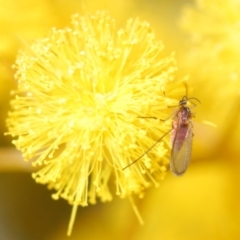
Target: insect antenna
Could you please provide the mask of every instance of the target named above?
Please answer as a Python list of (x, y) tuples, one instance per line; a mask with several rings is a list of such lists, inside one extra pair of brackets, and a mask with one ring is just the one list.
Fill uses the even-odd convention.
[(195, 104), (192, 102), (188, 100), (192, 100), (192, 99), (197, 101), (197, 102), (201, 104), (200, 100), (198, 98), (192, 97), (191, 98), (187, 98), (187, 101), (191, 102), (194, 106)]

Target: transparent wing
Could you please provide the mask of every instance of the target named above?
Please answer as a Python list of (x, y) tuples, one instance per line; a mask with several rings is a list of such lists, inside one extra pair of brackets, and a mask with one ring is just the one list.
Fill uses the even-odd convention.
[(182, 126), (178, 126), (178, 128), (176, 132), (176, 135), (174, 139), (172, 148), (170, 164), (171, 171), (176, 175), (178, 176), (183, 174), (186, 170), (189, 164), (191, 156), (192, 144), (192, 125), (190, 124), (188, 125)]

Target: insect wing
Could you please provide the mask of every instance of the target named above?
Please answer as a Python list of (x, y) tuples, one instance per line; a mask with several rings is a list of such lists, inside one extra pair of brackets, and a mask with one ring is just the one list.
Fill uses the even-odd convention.
[(175, 137), (173, 141), (170, 164), (171, 171), (176, 175), (179, 176), (183, 174), (186, 170), (189, 164), (190, 158), (191, 158), (192, 142), (192, 124), (188, 124), (190, 125), (178, 126)]

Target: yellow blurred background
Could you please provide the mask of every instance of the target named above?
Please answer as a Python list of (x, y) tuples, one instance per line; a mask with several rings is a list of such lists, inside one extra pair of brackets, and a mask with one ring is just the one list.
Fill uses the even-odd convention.
[[(217, 0), (199, 1), (198, 8), (194, 0), (183, 0), (155, 1), (151, 0), (113, 1), (108, 0), (95, 2), (91, 0), (84, 4), (80, 1), (54, 0), (33, 1), (27, 0), (12, 0), (6, 1), (0, 0), (0, 105), (0, 197), (0, 239), (8, 240), (23, 240), (102, 239), (129, 239), (133, 240), (158, 239), (168, 240), (217, 239), (240, 239), (240, 215), (239, 172), (240, 168), (239, 159), (239, 136), (240, 132), (239, 117), (240, 103), (239, 92), (239, 77), (240, 67), (238, 58), (234, 54), (238, 53), (238, 40), (234, 46), (232, 35), (240, 40), (238, 33), (240, 28), (234, 23), (240, 21), (240, 7), (236, 1), (223, 2), (219, 5)], [(29, 163), (23, 163), (20, 154), (11, 146), (11, 138), (2, 135), (7, 131), (5, 124), (5, 119), (9, 110), (10, 90), (16, 86), (13, 76), (14, 72), (11, 67), (14, 62), (18, 49), (27, 44), (34, 38), (45, 36), (51, 27), (64, 27), (69, 24), (71, 13), (82, 12), (85, 7), (88, 11), (101, 10), (109, 10), (110, 14), (122, 25), (128, 18), (137, 16), (150, 22), (157, 35), (158, 39), (163, 41), (167, 52), (175, 51), (179, 70), (177, 77), (190, 76), (190, 96), (199, 98), (201, 102), (195, 109), (193, 154), (190, 165), (184, 176), (177, 178), (169, 172), (158, 188), (152, 188), (146, 191), (145, 197), (140, 200), (135, 200), (146, 225), (140, 226), (128, 200), (122, 200), (115, 196), (112, 203), (101, 203), (83, 208), (79, 207), (75, 225), (70, 239), (66, 234), (71, 208), (64, 200), (54, 201), (51, 197), (51, 192), (44, 186), (36, 184), (31, 177)], [(207, 120), (214, 123), (218, 127), (213, 127), (202, 122)], [(213, 3), (208, 5), (204, 2)], [(188, 9), (198, 9), (193, 11)], [(185, 91), (183, 86), (183, 96)]]

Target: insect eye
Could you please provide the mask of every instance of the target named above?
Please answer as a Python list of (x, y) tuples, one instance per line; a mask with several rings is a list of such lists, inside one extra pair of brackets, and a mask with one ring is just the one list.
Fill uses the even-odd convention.
[(179, 102), (179, 105), (183, 105), (187, 104), (187, 100), (183, 99)]

